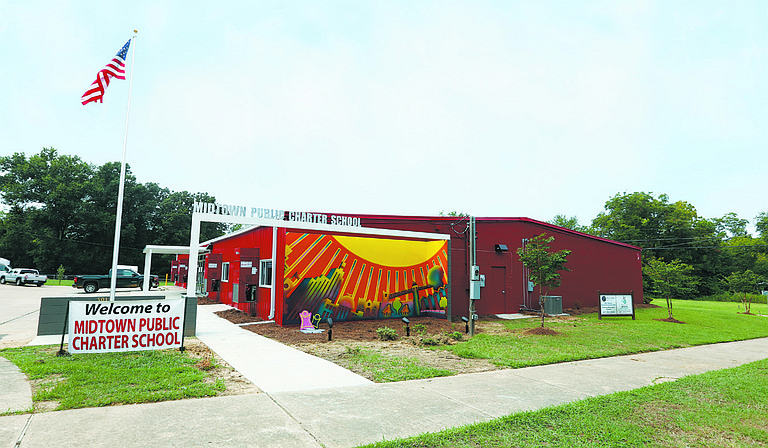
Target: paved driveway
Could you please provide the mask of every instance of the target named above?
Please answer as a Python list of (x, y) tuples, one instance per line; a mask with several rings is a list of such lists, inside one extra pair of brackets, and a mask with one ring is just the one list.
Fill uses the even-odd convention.
[[(75, 294), (79, 295), (86, 294), (81, 290), (77, 290), (69, 286), (52, 286), (46, 285), (39, 287), (30, 285), (24, 286), (19, 286), (8, 284), (0, 284), (0, 348), (15, 347), (26, 345), (36, 337), (40, 302), (41, 297), (63, 297)], [(116, 291), (121, 295), (142, 293), (136, 288), (121, 288)], [(106, 291), (108, 295), (108, 289), (99, 290), (99, 295), (103, 296)]]
[(0, 348), (24, 346), (36, 337), (39, 307), (41, 297), (56, 297), (65, 296), (74, 292), (71, 286), (45, 286), (39, 287), (30, 285), (24, 286), (18, 286), (4, 283), (0, 288)]

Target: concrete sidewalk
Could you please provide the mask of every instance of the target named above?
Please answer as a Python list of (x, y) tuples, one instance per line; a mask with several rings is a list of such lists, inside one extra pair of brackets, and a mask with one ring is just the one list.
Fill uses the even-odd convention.
[(242, 328), (216, 316), (215, 312), (231, 308), (225, 305), (198, 305), (197, 330), (197, 337), (235, 369), (266, 393), (300, 391), (326, 388), (349, 387), (374, 384), (373, 382), (331, 362), (305, 353)]
[(544, 366), (384, 384), (373, 384), (354, 375), (303, 356), (295, 356), (289, 348), (244, 330), (212, 314), (216, 306), (200, 307), (198, 325), (199, 338), (248, 378), (268, 393), (124, 406), (118, 406), (0, 417), (0, 448), (105, 446), (112, 448), (171, 446), (198, 447), (349, 447), (479, 422), (521, 411), (533, 410), (594, 396), (632, 389), (707, 371), (733, 367), (768, 357), (768, 338)]

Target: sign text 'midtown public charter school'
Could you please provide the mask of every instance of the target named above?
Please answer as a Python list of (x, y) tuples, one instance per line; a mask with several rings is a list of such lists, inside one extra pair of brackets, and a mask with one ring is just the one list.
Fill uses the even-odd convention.
[(123, 302), (94, 302), (70, 301), (68, 328), (69, 339), (68, 350), (71, 353), (97, 353), (164, 349), (180, 347), (182, 342), (184, 305), (184, 299), (154, 300)]

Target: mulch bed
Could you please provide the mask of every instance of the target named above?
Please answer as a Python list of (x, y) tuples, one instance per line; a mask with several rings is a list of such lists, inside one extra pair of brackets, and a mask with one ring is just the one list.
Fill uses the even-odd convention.
[(216, 312), (215, 314), (233, 323), (238, 324), (251, 323), (264, 321), (260, 317), (252, 316), (246, 312), (235, 309), (229, 309), (222, 311)]
[[(377, 329), (387, 327), (395, 330), (399, 337), (405, 337), (407, 332), (404, 323), (398, 319), (388, 320), (366, 320), (335, 323), (332, 328), (332, 340), (373, 341), (379, 340)], [(265, 323), (243, 326), (242, 328), (285, 344), (316, 343), (323, 343), (328, 342), (328, 334), (329, 328), (326, 323), (320, 324), (320, 329), (325, 330), (321, 333), (304, 333), (300, 331), (298, 326), (291, 326), (281, 327), (275, 323)], [(409, 318), (411, 335), (417, 334), (413, 326), (420, 325), (426, 327), (423, 332), (430, 335), (449, 333), (455, 331), (464, 331), (463, 325), (449, 322), (445, 320), (427, 317)]]
[[(281, 327), (273, 322), (265, 322), (260, 318), (236, 309), (230, 309), (215, 313), (220, 317), (236, 324), (247, 324), (252, 323), (252, 325), (242, 325), (242, 328), (288, 345), (311, 343), (312, 344), (328, 342), (328, 324), (324, 322), (319, 326), (323, 333), (304, 333), (300, 331), (298, 325)], [(380, 339), (376, 329), (386, 327), (394, 329), (397, 333), (399, 338), (406, 337), (406, 325), (399, 319), (388, 319), (386, 320), (366, 320), (339, 322), (334, 324), (332, 330), (332, 340), (367, 341), (376, 341)], [(411, 335), (421, 334), (426, 336), (443, 335), (457, 331), (465, 333), (465, 324), (460, 321), (460, 317), (456, 317), (454, 322), (430, 317), (409, 317)], [(577, 309), (571, 308), (563, 311), (572, 316), (599, 312), (597, 307), (581, 307)], [(524, 331), (526, 334), (547, 335), (558, 335), (559, 333), (547, 327), (542, 328), (538, 326)], [(198, 305), (219, 304), (217, 302), (199, 296)], [(502, 320), (494, 315), (481, 316), (483, 321), (497, 321)], [(650, 308), (659, 306), (648, 304), (637, 304), (635, 308)], [(416, 332), (417, 325), (424, 325), (420, 332)], [(527, 314), (539, 316), (538, 312), (526, 312)], [(476, 332), (481, 333), (481, 329), (477, 328)], [(672, 320), (676, 323), (684, 323), (677, 321)]]

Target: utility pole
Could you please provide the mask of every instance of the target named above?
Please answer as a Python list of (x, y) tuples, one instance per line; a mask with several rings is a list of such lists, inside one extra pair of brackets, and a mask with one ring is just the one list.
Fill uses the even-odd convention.
[(470, 279), (469, 310), (469, 336), (473, 337), (475, 333), (475, 324), (478, 317), (476, 310), (476, 300), (480, 300), (480, 275), (476, 257), (476, 226), (475, 217), (469, 217), (469, 245), (470, 271), (469, 275)]

